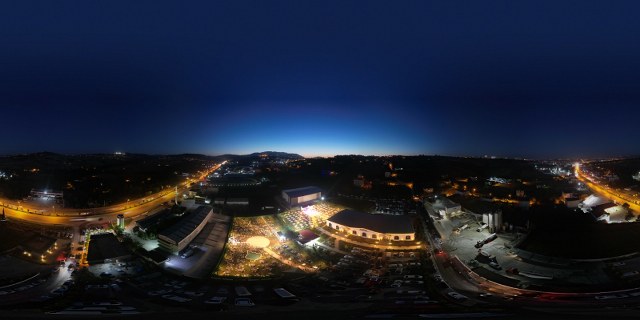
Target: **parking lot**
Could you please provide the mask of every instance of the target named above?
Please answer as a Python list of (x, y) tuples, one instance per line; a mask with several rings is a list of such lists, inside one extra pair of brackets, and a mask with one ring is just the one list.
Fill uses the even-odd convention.
[[(456, 256), (469, 267), (479, 274), (497, 282), (526, 288), (532, 285), (539, 286), (556, 286), (560, 284), (568, 287), (586, 285), (606, 286), (615, 281), (606, 271), (606, 263), (597, 261), (588, 261), (580, 262), (563, 259), (544, 257), (515, 248), (514, 244), (518, 238), (513, 234), (497, 234), (495, 239), (488, 241), (492, 234), (485, 228), (480, 228), (481, 224), (465, 215), (450, 219), (443, 219), (433, 224), (442, 236), (440, 240), (444, 250), (452, 256)], [(458, 229), (464, 225), (469, 226), (463, 230)], [(483, 242), (481, 246), (478, 242)]]

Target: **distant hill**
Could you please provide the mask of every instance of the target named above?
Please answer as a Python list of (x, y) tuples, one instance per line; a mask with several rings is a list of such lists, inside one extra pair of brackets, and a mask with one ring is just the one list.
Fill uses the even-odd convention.
[(265, 154), (269, 157), (275, 158), (296, 159), (304, 159), (304, 157), (298, 154), (288, 153), (284, 152), (270, 151), (266, 151), (262, 152), (259, 152), (253, 153), (247, 156), (254, 157), (258, 157)]

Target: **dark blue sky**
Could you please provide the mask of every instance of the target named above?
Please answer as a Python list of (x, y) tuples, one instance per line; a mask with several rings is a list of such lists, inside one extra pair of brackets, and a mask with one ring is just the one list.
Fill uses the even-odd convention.
[(295, 152), (310, 156), (352, 153), (369, 154), (425, 154), (518, 156), (533, 157), (627, 155), (640, 153), (640, 22), (638, 1), (273, 1), (154, 1), (13, 1), (0, 3), (0, 106), (3, 137), (0, 141), (0, 153), (50, 151), (68, 153), (123, 151), (153, 153), (244, 153), (267, 150)]

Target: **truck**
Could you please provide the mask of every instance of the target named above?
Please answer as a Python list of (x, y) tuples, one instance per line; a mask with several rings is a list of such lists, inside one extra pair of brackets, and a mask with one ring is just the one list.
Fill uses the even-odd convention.
[(497, 234), (493, 233), (483, 240), (479, 240), (475, 245), (476, 248), (480, 248), (484, 245), (491, 242), (497, 238)]

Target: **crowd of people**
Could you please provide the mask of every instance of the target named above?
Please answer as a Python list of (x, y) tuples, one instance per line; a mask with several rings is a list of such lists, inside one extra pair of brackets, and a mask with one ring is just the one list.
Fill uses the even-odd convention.
[(262, 217), (238, 217), (234, 219), (233, 226), (229, 235), (229, 241), (223, 258), (215, 274), (216, 276), (235, 277), (249, 277), (253, 278), (268, 277), (276, 274), (280, 271), (282, 266), (278, 260), (264, 253), (262, 249), (254, 247), (246, 241), (252, 237), (261, 236), (269, 239), (270, 243), (274, 243), (278, 241), (268, 223), (270, 220)]

